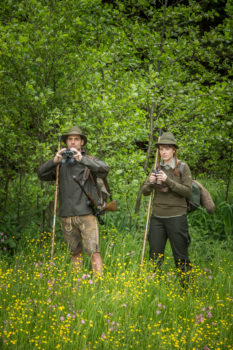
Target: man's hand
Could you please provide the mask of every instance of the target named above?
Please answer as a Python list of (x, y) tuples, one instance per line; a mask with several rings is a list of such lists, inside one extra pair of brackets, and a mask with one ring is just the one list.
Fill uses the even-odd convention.
[[(58, 151), (54, 158), (54, 164), (55, 162), (57, 164), (61, 162), (62, 158), (62, 153), (66, 150), (68, 149), (66, 148), (61, 149), (59, 152)], [(80, 162), (82, 158), (82, 156), (81, 152), (77, 150), (74, 148), (70, 148), (70, 150), (74, 152), (74, 159), (78, 162)]]
[(57, 164), (61, 162), (62, 158), (62, 152), (63, 152), (67, 149), (65, 148), (62, 149), (58, 152), (57, 153), (54, 158), (54, 163), (58, 163)]
[(76, 148), (71, 148), (70, 151), (71, 149), (74, 153), (74, 157), (77, 162), (80, 162), (82, 158), (82, 156), (81, 152), (75, 149)]

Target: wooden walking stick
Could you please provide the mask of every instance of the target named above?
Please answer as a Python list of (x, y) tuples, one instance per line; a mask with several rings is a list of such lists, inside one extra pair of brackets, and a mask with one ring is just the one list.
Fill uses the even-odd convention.
[[(56, 169), (56, 176), (55, 191), (54, 208), (53, 226), (52, 229), (52, 237), (51, 254), (51, 264), (53, 263), (54, 245), (55, 237), (56, 219), (57, 205), (58, 193), (59, 179), (59, 175), (60, 165), (58, 162)], [(60, 151), (61, 145), (61, 136), (59, 136), (58, 147), (58, 152)]]
[[(151, 206), (153, 195), (153, 190), (150, 195), (148, 206), (147, 214), (146, 225), (144, 236), (143, 246), (142, 250), (141, 261), (141, 266), (142, 268), (144, 257), (146, 244), (146, 240), (148, 232), (149, 220), (150, 216)], [(154, 168), (156, 168), (158, 160), (158, 156), (159, 148), (157, 148), (156, 153), (155, 159)], [(159, 142), (161, 134), (162, 134), (162, 129), (160, 129), (159, 133), (158, 142)]]

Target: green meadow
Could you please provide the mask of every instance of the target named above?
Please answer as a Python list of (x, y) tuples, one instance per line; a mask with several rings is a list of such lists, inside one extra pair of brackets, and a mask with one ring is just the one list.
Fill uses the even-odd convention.
[[(154, 349), (218, 350), (233, 349), (232, 315), (233, 311), (232, 271), (233, 265), (232, 237), (229, 230), (232, 230), (232, 217), (228, 213), (232, 213), (232, 205), (225, 203), (219, 195), (214, 198), (217, 203), (215, 215), (209, 215), (202, 208), (189, 215), (190, 231), (191, 236), (190, 257), (193, 265), (188, 290), (182, 290), (175, 268), (169, 244), (167, 246), (164, 264), (160, 274), (148, 260), (148, 244), (143, 267), (140, 263), (144, 233), (141, 227), (135, 233), (112, 226), (114, 216), (107, 218), (107, 225), (100, 227), (100, 239), (102, 255), (105, 267), (103, 277), (94, 278), (88, 257), (84, 256), (84, 267), (79, 271), (74, 271), (71, 266), (69, 253), (60, 235), (56, 236), (55, 252), (52, 266), (50, 262), (51, 233), (45, 232), (35, 237), (29, 238), (21, 243), (22, 247), (12, 257), (3, 250), (6, 237), (1, 233), (0, 287), (1, 293), (0, 336), (2, 349), (16, 349), (20, 350), (41, 349), (92, 350), (97, 349), (131, 349), (135, 350)], [(222, 228), (222, 234), (228, 232), (228, 236), (218, 237)]]
[[(232, 71), (233, 43), (233, 0), (227, 0), (20, 0), (0, 0), (0, 243), (0, 350), (117, 350), (228, 350), (233, 349), (232, 309), (233, 305), (233, 190), (232, 186), (233, 132), (232, 105), (233, 88)], [(83, 269), (73, 271), (69, 253), (62, 237), (59, 218), (57, 218), (54, 256), (52, 265), (50, 259), (55, 184), (38, 180), (37, 168), (57, 153), (59, 136), (64, 135), (73, 125), (80, 126), (88, 140), (85, 150), (88, 155), (101, 159), (110, 166), (108, 179), (113, 197), (117, 202), (118, 211), (104, 215), (105, 226), (100, 226), (100, 245), (104, 266), (104, 276), (93, 277), (89, 258), (85, 255)], [(142, 185), (156, 162), (156, 146), (160, 130), (174, 133), (179, 149), (178, 158), (189, 165), (193, 177), (207, 187), (213, 197), (216, 206), (215, 213), (211, 216), (202, 207), (188, 216), (191, 237), (190, 254), (192, 268), (187, 289), (183, 290), (175, 268), (170, 246), (167, 244), (164, 263), (161, 272), (148, 260), (148, 242), (142, 267), (141, 260), (148, 202), (142, 194)]]

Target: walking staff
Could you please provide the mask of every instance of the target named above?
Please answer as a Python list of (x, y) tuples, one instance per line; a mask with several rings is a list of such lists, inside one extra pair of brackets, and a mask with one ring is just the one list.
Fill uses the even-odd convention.
[[(141, 261), (141, 265), (142, 267), (143, 263), (145, 251), (146, 242), (148, 231), (149, 222), (151, 209), (151, 205), (152, 201), (153, 193), (151, 192), (149, 200), (147, 213), (146, 226), (144, 236), (143, 246), (142, 250)], [(156, 153), (154, 167), (154, 169), (156, 169), (158, 161), (158, 149), (157, 147)], [(160, 129), (159, 133), (158, 142), (160, 141), (160, 137), (162, 133), (162, 129)]]
[[(53, 263), (54, 245), (55, 238), (56, 220), (57, 207), (58, 195), (59, 178), (59, 174), (60, 164), (58, 163), (56, 167), (56, 176), (55, 191), (54, 208), (53, 226), (52, 229), (52, 239), (51, 252), (50, 257), (51, 255), (51, 264)], [(58, 145), (58, 152), (60, 151), (61, 145), (61, 136), (59, 136)]]

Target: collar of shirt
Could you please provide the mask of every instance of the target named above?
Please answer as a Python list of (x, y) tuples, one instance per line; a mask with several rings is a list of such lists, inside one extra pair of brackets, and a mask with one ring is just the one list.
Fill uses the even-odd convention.
[(175, 159), (174, 156), (170, 164), (165, 165), (163, 160), (161, 160), (160, 164), (163, 168), (167, 169), (171, 169), (169, 168), (174, 169), (175, 169)]

